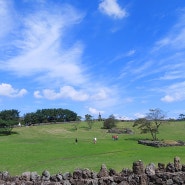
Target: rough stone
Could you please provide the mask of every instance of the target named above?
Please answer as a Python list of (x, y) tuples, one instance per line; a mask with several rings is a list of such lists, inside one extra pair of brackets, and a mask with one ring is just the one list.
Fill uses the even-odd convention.
[(111, 168), (110, 170), (109, 168), (109, 175), (112, 176), (119, 174), (115, 171), (115, 170)]
[(183, 163), (182, 166), (182, 171), (185, 172), (185, 165)]
[(69, 180), (72, 176), (70, 172), (67, 172), (63, 174), (63, 179), (65, 180)]
[(31, 173), (32, 172), (23, 172), (21, 176), (21, 180), (22, 179), (26, 181), (30, 181)]
[(164, 147), (179, 146), (185, 146), (185, 143), (181, 141), (175, 141), (171, 143), (169, 142), (159, 141), (145, 140), (139, 140), (138, 143), (139, 144), (150, 146), (155, 147)]
[(34, 181), (39, 180), (40, 177), (37, 172), (31, 172), (30, 177), (31, 181)]
[(145, 172), (146, 174), (152, 176), (150, 175), (155, 175), (155, 172), (156, 168), (154, 163), (150, 163), (150, 164), (146, 166)]
[(173, 185), (174, 184), (172, 179), (168, 179), (166, 182), (167, 185)]
[(166, 167), (166, 172), (175, 172), (175, 168), (174, 163), (168, 163)]
[(49, 171), (45, 170), (46, 171), (43, 171), (41, 179), (44, 181), (49, 181), (50, 179), (50, 175)]
[(91, 171), (89, 169), (86, 169), (82, 170), (82, 177), (83, 179), (87, 179), (91, 178)]
[(144, 174), (140, 176), (139, 180), (139, 184), (142, 185), (147, 185), (148, 183), (147, 176), (148, 175)]
[(82, 179), (82, 170), (80, 169), (76, 169), (73, 173), (73, 178), (76, 179)]
[(57, 180), (60, 182), (64, 181), (63, 180), (63, 178), (62, 173), (61, 175), (60, 173), (56, 175)]
[(144, 173), (144, 166), (142, 161), (140, 160), (133, 163), (133, 171), (134, 173), (139, 175)]
[(161, 163), (158, 163), (158, 170), (161, 171), (165, 171), (165, 164)]
[(99, 177), (108, 177), (109, 175), (109, 173), (105, 164), (102, 164), (100, 171), (97, 175)]
[(9, 172), (5, 171), (1, 172), (0, 173), (0, 179), (4, 180), (8, 180), (10, 177), (10, 176)]
[(181, 171), (182, 167), (182, 165), (180, 163), (180, 157), (177, 157), (177, 155), (174, 159), (174, 163), (175, 171)]
[(174, 158), (174, 163), (168, 163), (165, 169), (165, 164), (158, 163), (158, 167), (159, 168), (155, 169), (155, 164), (151, 163), (144, 168), (143, 161), (137, 161), (133, 163), (133, 170), (124, 169), (119, 173), (112, 169), (108, 171), (105, 165), (102, 165), (99, 173), (94, 172), (87, 169), (78, 169), (74, 171), (71, 176), (71, 173), (67, 172), (63, 174), (60, 173), (55, 175), (50, 176), (49, 171), (45, 170), (40, 177), (36, 172), (24, 172), (19, 176), (11, 177), (8, 172), (0, 172), (0, 185), (118, 185), (176, 185), (185, 185), (185, 165), (181, 165), (179, 156)]
[(65, 180), (63, 183), (63, 185), (70, 185), (72, 184), (68, 181), (70, 180)]
[(97, 174), (99, 173), (92, 171), (91, 173), (91, 177), (92, 179), (96, 179), (97, 178)]

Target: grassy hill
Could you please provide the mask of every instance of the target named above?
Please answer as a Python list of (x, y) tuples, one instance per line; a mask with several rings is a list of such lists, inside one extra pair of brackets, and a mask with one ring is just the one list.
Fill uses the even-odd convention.
[[(133, 135), (121, 134), (118, 141), (112, 141), (112, 134), (106, 132), (108, 131), (101, 128), (103, 123), (99, 122), (95, 122), (92, 129), (88, 131), (88, 124), (82, 121), (78, 126), (78, 130), (75, 130), (74, 123), (62, 124), (57, 124), (38, 126), (23, 127), (13, 128), (14, 134), (7, 136), (0, 136), (0, 171), (4, 171), (6, 170), (12, 175), (19, 175), (23, 172), (28, 171), (37, 171), (40, 175), (46, 168), (51, 174), (55, 174), (59, 172), (71, 172), (77, 168), (89, 168), (90, 170), (99, 171), (101, 164), (106, 164), (107, 168), (112, 168), (119, 172), (124, 168), (132, 168), (133, 161), (142, 160), (146, 166), (151, 162), (155, 163), (156, 165), (160, 162), (165, 163), (173, 162), (173, 158), (178, 155), (181, 159), (181, 163), (185, 164), (185, 147), (173, 147), (155, 148), (138, 144), (136, 140), (141, 139), (151, 138), (150, 134), (143, 134), (141, 135), (137, 129), (132, 127), (133, 122), (122, 122), (118, 123), (118, 128), (130, 128), (135, 131)], [(158, 138), (161, 140), (180, 140), (185, 141), (185, 122), (170, 122), (160, 127)], [(97, 144), (93, 144), (92, 140), (95, 136), (97, 139)], [(76, 138), (78, 138), (78, 144), (74, 143)]]

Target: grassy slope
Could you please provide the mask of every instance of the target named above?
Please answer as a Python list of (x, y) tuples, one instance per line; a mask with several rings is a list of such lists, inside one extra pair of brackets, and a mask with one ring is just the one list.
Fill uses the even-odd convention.
[[(151, 138), (150, 134), (140, 135), (138, 130), (135, 128), (135, 135), (119, 135), (119, 141), (113, 141), (111, 137), (112, 134), (108, 134), (105, 130), (101, 129), (102, 125), (101, 123), (95, 123), (92, 129), (88, 131), (86, 123), (80, 123), (78, 130), (76, 132), (72, 124), (64, 124), (26, 127), (16, 128), (13, 130), (17, 133), (10, 136), (0, 136), (0, 171), (9, 171), (11, 175), (18, 175), (26, 171), (37, 171), (40, 175), (43, 170), (47, 169), (53, 174), (60, 172), (72, 171), (77, 168), (89, 168), (90, 170), (99, 171), (101, 164), (105, 163), (107, 167), (115, 169), (116, 171), (120, 171), (124, 168), (132, 168), (132, 163), (137, 160), (141, 160), (146, 164), (152, 162), (156, 164), (160, 162), (167, 164), (169, 162), (173, 162), (173, 159), (176, 155), (180, 157), (183, 164), (185, 163), (185, 147), (178, 147), (156, 148), (149, 147), (137, 144), (137, 140), (143, 138)], [(185, 128), (185, 122), (177, 122), (164, 125), (160, 127), (159, 139), (172, 140), (181, 140), (185, 141), (185, 136), (184, 132)], [(118, 127), (123, 128), (132, 128), (132, 123), (123, 122), (118, 124)], [(97, 144), (93, 144), (92, 139), (96, 136), (98, 140)], [(75, 138), (78, 138), (78, 144), (75, 144)]]

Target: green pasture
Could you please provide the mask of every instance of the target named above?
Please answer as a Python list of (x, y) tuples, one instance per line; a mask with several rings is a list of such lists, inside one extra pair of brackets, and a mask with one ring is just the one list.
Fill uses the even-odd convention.
[[(152, 138), (149, 134), (143, 134), (141, 135), (137, 129), (132, 127), (133, 122), (119, 122), (117, 126), (121, 128), (130, 128), (134, 131), (134, 135), (120, 134), (118, 141), (112, 141), (112, 134), (107, 133), (107, 130), (101, 129), (103, 123), (99, 122), (95, 122), (91, 130), (88, 129), (87, 123), (81, 122), (76, 131), (73, 123), (63, 124), (55, 124), (38, 126), (22, 127), (13, 128), (13, 134), (8, 136), (0, 136), (0, 171), (7, 171), (12, 175), (19, 175), (23, 172), (28, 171), (35, 171), (41, 174), (44, 170), (48, 170), (51, 174), (55, 174), (59, 172), (71, 172), (77, 168), (86, 168), (98, 172), (102, 164), (106, 164), (107, 168), (112, 168), (119, 172), (124, 168), (132, 169), (133, 161), (142, 160), (146, 166), (151, 162), (157, 165), (159, 161), (166, 164), (172, 162), (175, 156), (179, 156), (183, 165), (185, 162), (185, 146), (157, 148), (137, 144), (138, 139)], [(180, 140), (185, 141), (185, 122), (170, 122), (160, 127), (159, 132), (158, 139), (163, 140)], [(97, 139), (97, 144), (93, 144), (92, 140), (95, 136)], [(78, 144), (74, 143), (76, 138), (78, 138)]]

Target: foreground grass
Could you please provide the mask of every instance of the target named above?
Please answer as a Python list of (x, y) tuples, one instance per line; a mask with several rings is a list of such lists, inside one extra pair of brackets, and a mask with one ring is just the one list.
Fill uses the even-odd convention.
[[(73, 124), (61, 124), (40, 126), (36, 126), (16, 128), (12, 131), (16, 132), (9, 136), (0, 136), (0, 171), (4, 171), (6, 170), (12, 175), (19, 175), (23, 172), (28, 171), (37, 171), (40, 175), (46, 168), (51, 174), (55, 174), (59, 172), (63, 172), (72, 171), (77, 168), (89, 168), (90, 170), (99, 171), (101, 164), (106, 164), (107, 167), (115, 169), (116, 171), (120, 171), (124, 168), (132, 168), (133, 161), (142, 160), (146, 165), (153, 161), (157, 166), (158, 162), (166, 163), (173, 162), (173, 158), (178, 155), (181, 159), (181, 163), (185, 162), (185, 147), (177, 147), (155, 148), (137, 144), (137, 140), (140, 139), (151, 138), (151, 136), (147, 134), (143, 135), (139, 134), (139, 131), (134, 128), (135, 135), (127, 135), (125, 134), (119, 135), (119, 141), (113, 141), (110, 134), (105, 130), (101, 129), (103, 123), (96, 122), (91, 130), (88, 130), (86, 123), (83, 122), (79, 124), (78, 130), (75, 130)], [(170, 140), (180, 140), (185, 141), (184, 128), (185, 130), (185, 122), (171, 122), (160, 127), (159, 139)], [(130, 128), (133, 130), (131, 122), (120, 122), (117, 127), (124, 128)], [(97, 144), (93, 144), (92, 140), (95, 136), (98, 139)], [(75, 138), (78, 138), (78, 143), (75, 145)]]

